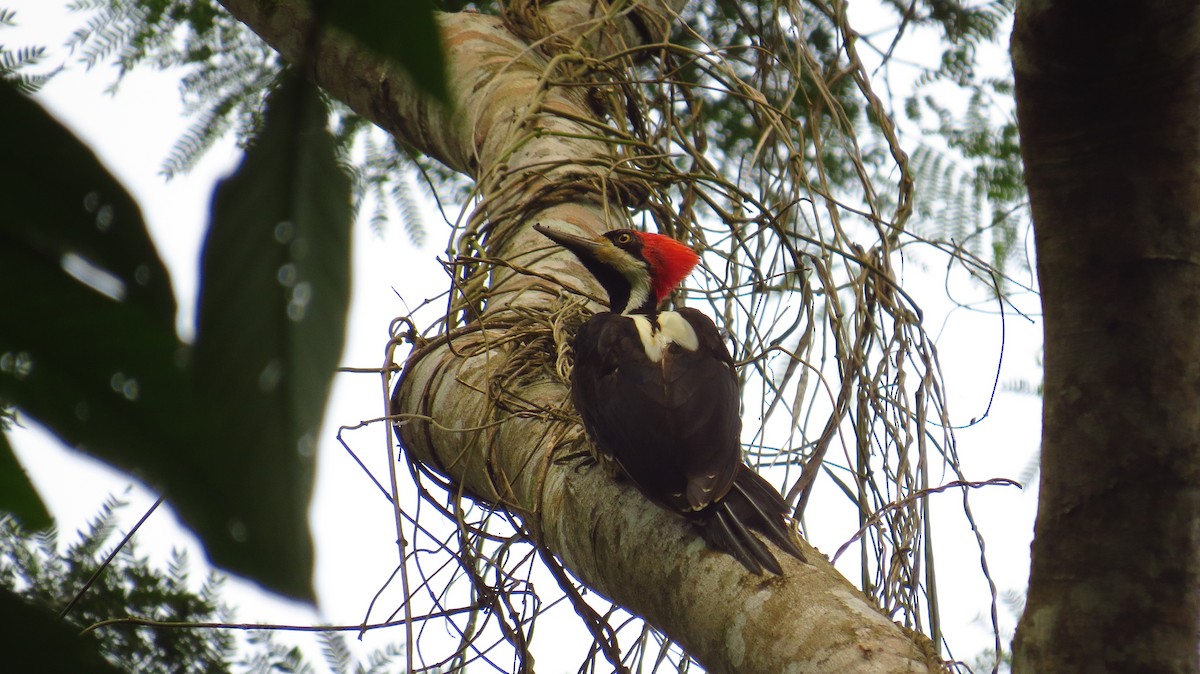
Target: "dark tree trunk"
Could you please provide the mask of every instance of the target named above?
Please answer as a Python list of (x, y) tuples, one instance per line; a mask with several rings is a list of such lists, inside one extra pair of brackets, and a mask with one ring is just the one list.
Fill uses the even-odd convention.
[(1197, 472), (1200, 467), (1200, 6), (1191, 2), (1112, 3), (1089, 0), (1019, 1), (1012, 44), (1022, 148), (1033, 210), (1045, 322), (1045, 397), (1040, 498), (1028, 601), (1016, 638), (1014, 672), (1197, 672), (1197, 634), (1200, 611), (1200, 492)]

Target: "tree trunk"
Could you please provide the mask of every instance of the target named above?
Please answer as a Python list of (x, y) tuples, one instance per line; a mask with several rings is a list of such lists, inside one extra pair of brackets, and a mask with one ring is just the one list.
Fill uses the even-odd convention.
[(1200, 597), (1200, 173), (1200, 9), (1192, 2), (1098, 3), (1093, 0), (1019, 1), (1012, 45), (1022, 149), (1033, 211), (1045, 323), (1045, 391), (1041, 483), (1028, 602), (1016, 638), (1014, 672), (1196, 672)]
[[(597, 232), (626, 225), (639, 189), (621, 173), (628, 170), (596, 131), (595, 114), (581, 89), (551, 85), (548, 80), (573, 60), (551, 62), (491, 16), (464, 13), (440, 15), (458, 121), (418, 94), (404, 78), (345, 41), (324, 35), (310, 64), (319, 85), (392, 134), (478, 181), (482, 202), (472, 217), (490, 258), (507, 263), (465, 277), (463, 295), (452, 308), (464, 325), (412, 353), (392, 404), (406, 450), (475, 497), (517, 513), (534, 538), (586, 584), (657, 626), (713, 672), (930, 672), (941, 668), (934, 647), (909, 635), (883, 615), (818, 553), (810, 551), (807, 565), (780, 554), (785, 576), (751, 577), (729, 556), (708, 551), (682, 520), (649, 503), (630, 486), (618, 484), (598, 469), (580, 469), (553, 459), (582, 448), (583, 437), (557, 363), (569, 337), (559, 328), (581, 320), (582, 301), (563, 301), (562, 284), (600, 297), (601, 291), (570, 253), (554, 248), (529, 226), (539, 222), (558, 229)], [(293, 62), (300, 62), (311, 19), (302, 1), (221, 0), (231, 12)], [(636, 27), (626, 16), (590, 33), (586, 47), (600, 53), (608, 46), (666, 36), (672, 11), (655, 12), (656, 3), (642, 3)], [(560, 36), (574, 36), (598, 3), (570, 0), (541, 7), (548, 28)]]

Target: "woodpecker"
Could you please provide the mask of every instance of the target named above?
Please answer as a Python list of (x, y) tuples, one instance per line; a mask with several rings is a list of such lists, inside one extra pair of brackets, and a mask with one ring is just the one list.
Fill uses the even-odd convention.
[(662, 312), (658, 307), (699, 262), (698, 253), (670, 237), (627, 229), (614, 230), (594, 238), (579, 237), (536, 224), (534, 229), (574, 254), (607, 291), (610, 310), (590, 317), (575, 336), (571, 399), (582, 418), (585, 429), (602, 459), (612, 462), (651, 501), (686, 518), (711, 547), (728, 553), (754, 574), (783, 572), (773, 553), (751, 531), (757, 531), (789, 555), (805, 561), (787, 518), (788, 506), (777, 490), (742, 462), (740, 442), (739, 388), (732, 358), (715, 324), (694, 307)]

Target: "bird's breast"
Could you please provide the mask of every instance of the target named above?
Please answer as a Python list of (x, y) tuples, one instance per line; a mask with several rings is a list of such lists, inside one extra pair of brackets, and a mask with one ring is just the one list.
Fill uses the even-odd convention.
[(668, 348), (673, 344), (689, 351), (696, 351), (699, 347), (699, 339), (693, 326), (676, 311), (659, 312), (653, 319), (647, 316), (637, 315), (629, 316), (633, 321), (645, 352), (651, 362), (660, 362)]

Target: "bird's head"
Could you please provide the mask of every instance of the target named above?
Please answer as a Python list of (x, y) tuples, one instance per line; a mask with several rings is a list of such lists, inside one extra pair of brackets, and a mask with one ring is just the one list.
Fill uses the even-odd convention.
[(609, 294), (610, 311), (623, 314), (651, 313), (691, 271), (699, 261), (699, 255), (689, 247), (667, 236), (628, 229), (612, 230), (594, 238), (582, 237), (557, 231), (536, 223), (534, 229), (573, 253), (596, 278)]

